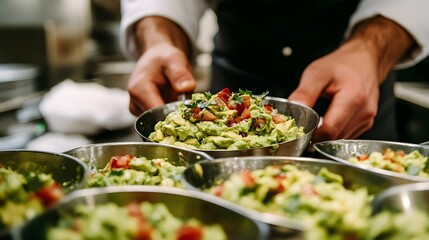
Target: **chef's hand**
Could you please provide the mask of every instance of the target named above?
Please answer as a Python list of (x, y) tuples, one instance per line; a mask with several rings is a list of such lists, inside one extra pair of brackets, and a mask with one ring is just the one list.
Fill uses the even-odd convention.
[(310, 64), (303, 72), (298, 88), (289, 96), (288, 100), (300, 102), (308, 106), (313, 107), (319, 97), (325, 97), (330, 100), (330, 104), (324, 117), (322, 126), (317, 129), (312, 142), (334, 139), (341, 139), (356, 138), (372, 127), (377, 112), (379, 96), (379, 86), (393, 67), (415, 43), (411, 36), (405, 30), (395, 23), (383, 17), (376, 17), (365, 21), (356, 26), (352, 35), (345, 43), (336, 50)]
[(128, 91), (130, 95), (130, 103), (129, 108), (132, 114), (137, 116), (146, 110), (162, 105), (165, 101), (169, 102), (177, 100), (179, 93), (192, 92), (196, 86), (188, 58), (189, 48), (189, 42), (182, 29), (172, 22), (162, 17), (148, 17), (141, 20), (136, 25), (136, 39), (140, 46), (142, 54), (136, 65), (128, 83)]

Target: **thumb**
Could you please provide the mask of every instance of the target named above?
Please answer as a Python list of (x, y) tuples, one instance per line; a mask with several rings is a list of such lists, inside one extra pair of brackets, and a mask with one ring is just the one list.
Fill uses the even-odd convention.
[(170, 60), (170, 63), (165, 66), (165, 70), (164, 72), (166, 76), (169, 80), (174, 90), (179, 93), (191, 92), (196, 88), (196, 83), (192, 73), (190, 65), (185, 56), (181, 57), (182, 56), (176, 56)]
[(327, 75), (323, 76), (320, 73), (320, 71), (316, 71), (308, 67), (303, 73), (299, 84), (296, 90), (292, 92), (288, 98), (289, 101), (293, 101), (298, 102), (310, 107), (313, 107), (326, 86), (327, 81), (329, 81), (329, 77)]

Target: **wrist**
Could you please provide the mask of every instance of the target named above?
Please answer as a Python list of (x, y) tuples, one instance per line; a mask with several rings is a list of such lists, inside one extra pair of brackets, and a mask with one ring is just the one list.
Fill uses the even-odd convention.
[(380, 81), (384, 80), (390, 70), (403, 58), (407, 55), (416, 44), (413, 38), (406, 30), (396, 23), (388, 19), (381, 16), (378, 16), (373, 18), (363, 21), (354, 28), (350, 37), (347, 41), (349, 43), (355, 43), (361, 45), (365, 51), (367, 51), (375, 63), (379, 74)]
[(135, 24), (134, 33), (137, 42), (139, 46), (140, 52), (143, 53), (148, 49), (157, 45), (162, 44), (169, 44), (174, 46), (178, 48), (184, 52), (188, 57), (190, 52), (190, 41), (185, 33), (177, 24), (166, 18), (162, 17), (154, 16), (146, 17), (142, 19)]

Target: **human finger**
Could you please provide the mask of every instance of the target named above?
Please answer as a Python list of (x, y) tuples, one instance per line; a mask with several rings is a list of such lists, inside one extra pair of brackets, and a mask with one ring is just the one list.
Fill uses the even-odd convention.
[(325, 88), (331, 80), (331, 76), (321, 65), (316, 62), (314, 62), (307, 67), (304, 71), (302, 75), (298, 86), (296, 90), (289, 95), (288, 100), (292, 101), (299, 102), (307, 106), (313, 107)]

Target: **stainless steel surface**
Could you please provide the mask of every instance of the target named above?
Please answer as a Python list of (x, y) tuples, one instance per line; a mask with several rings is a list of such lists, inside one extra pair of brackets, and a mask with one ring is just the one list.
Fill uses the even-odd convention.
[[(62, 186), (64, 192), (67, 194), (76, 189), (83, 187), (87, 180), (89, 173), (88, 167), (76, 158), (63, 154), (38, 151), (22, 150), (8, 150), (6, 151), (0, 151), (0, 165), (4, 166), (21, 173), (30, 172), (41, 172), (51, 174), (54, 180)], [(8, 233), (4, 229), (0, 229), (0, 240)]]
[(416, 210), (423, 211), (429, 214), (429, 183), (415, 183), (392, 187), (384, 191), (377, 196), (373, 201), (373, 206), (374, 212), (378, 212), (384, 210), (396, 212), (403, 212), (411, 210)]
[[(318, 124), (319, 120), (319, 116), (313, 109), (298, 103), (290, 102), (285, 99), (272, 97), (266, 97), (264, 103), (272, 104), (275, 109), (278, 109), (278, 112), (295, 118), (297, 125), (305, 127), (304, 128), (305, 135), (299, 138), (279, 144), (278, 148), (274, 150), (273, 146), (240, 150), (200, 150), (216, 158), (224, 157), (247, 156), (277, 155), (279, 156), (300, 156), (306, 149), (311, 139), (312, 135)], [(135, 122), (135, 129), (141, 137), (143, 141), (150, 141), (148, 138), (150, 133), (154, 131), (154, 127), (158, 121), (164, 121), (168, 114), (176, 110), (181, 101), (177, 101), (147, 111), (140, 115)]]
[(110, 143), (92, 144), (78, 147), (65, 152), (66, 154), (89, 161), (89, 165), (92, 170), (95, 171), (105, 168), (112, 156), (119, 155), (131, 154), (135, 156), (143, 156), (149, 159), (158, 158), (167, 158), (169, 162), (177, 166), (187, 166), (201, 160), (212, 160), (212, 157), (204, 153), (188, 149), (181, 148), (169, 145), (152, 143), (130, 142), (121, 142), (119, 143)]
[(17, 98), (12, 101), (7, 101), (0, 104), (0, 150), (15, 149), (24, 149), (29, 141), (45, 132), (46, 128), (44, 124), (42, 123), (41, 118), (38, 114), (37, 104), (32, 102), (39, 98), (33, 95), (29, 95), (24, 98)]
[(39, 90), (44, 90), (48, 89), (57, 83), (67, 78), (79, 80), (83, 77), (84, 65), (88, 54), (90, 33), (92, 21), (90, 1), (84, 0), (2, 0), (0, 3), (0, 34), (2, 42), (0, 45), (0, 62), (30, 63), (38, 66), (41, 71), (41, 76), (38, 80)]
[(37, 83), (38, 74), (39, 70), (37, 66), (33, 65), (25, 64), (14, 64), (11, 63), (7, 64), (0, 64), (0, 102), (5, 101), (21, 96), (26, 96), (35, 92)]
[(247, 217), (245, 213), (237, 209), (232, 205), (225, 201), (206, 195), (197, 192), (174, 188), (146, 186), (128, 186), (126, 187), (114, 187), (80, 190), (69, 196), (59, 205), (53, 209), (36, 218), (24, 226), (18, 234), (21, 239), (40, 239), (44, 237), (47, 227), (57, 222), (61, 213), (70, 212), (74, 206), (81, 203), (92, 206), (108, 202), (113, 202), (119, 205), (125, 205), (132, 202), (148, 201), (152, 203), (164, 203), (173, 215), (185, 218), (196, 218), (206, 224), (219, 223), (225, 230), (229, 239), (266, 239), (267, 231), (266, 225), (254, 221)]
[(397, 142), (372, 140), (333, 140), (331, 141), (320, 142), (313, 145), (314, 148), (321, 154), (328, 158), (335, 160), (344, 164), (367, 170), (378, 174), (406, 179), (412, 181), (429, 181), (429, 178), (414, 176), (373, 167), (362, 165), (349, 162), (348, 159), (353, 156), (359, 156), (365, 154), (369, 154), (375, 151), (382, 152), (389, 147), (393, 150), (402, 150), (407, 153), (417, 150), (425, 156), (429, 156), (429, 146)]
[[(376, 194), (390, 187), (397, 185), (411, 183), (411, 181), (404, 179), (380, 175), (361, 169), (338, 163), (334, 161), (309, 158), (297, 157), (253, 156), (255, 157), (226, 158), (216, 159), (212, 161), (206, 161), (200, 162), (203, 172), (202, 176), (195, 170), (193, 166), (187, 168), (182, 176), (186, 187), (193, 190), (201, 191), (214, 185), (220, 181), (226, 180), (230, 175), (245, 170), (251, 170), (262, 169), (270, 165), (282, 165), (289, 164), (294, 165), (304, 170), (307, 170), (315, 174), (322, 168), (325, 167), (330, 171), (342, 176), (346, 187), (352, 189), (366, 186), (370, 194)], [(285, 233), (289, 235), (299, 234), (300, 231), (305, 231), (305, 225), (298, 220), (284, 217), (267, 213), (263, 213), (253, 210), (245, 209), (252, 217), (270, 225), (274, 233), (280, 235)]]

